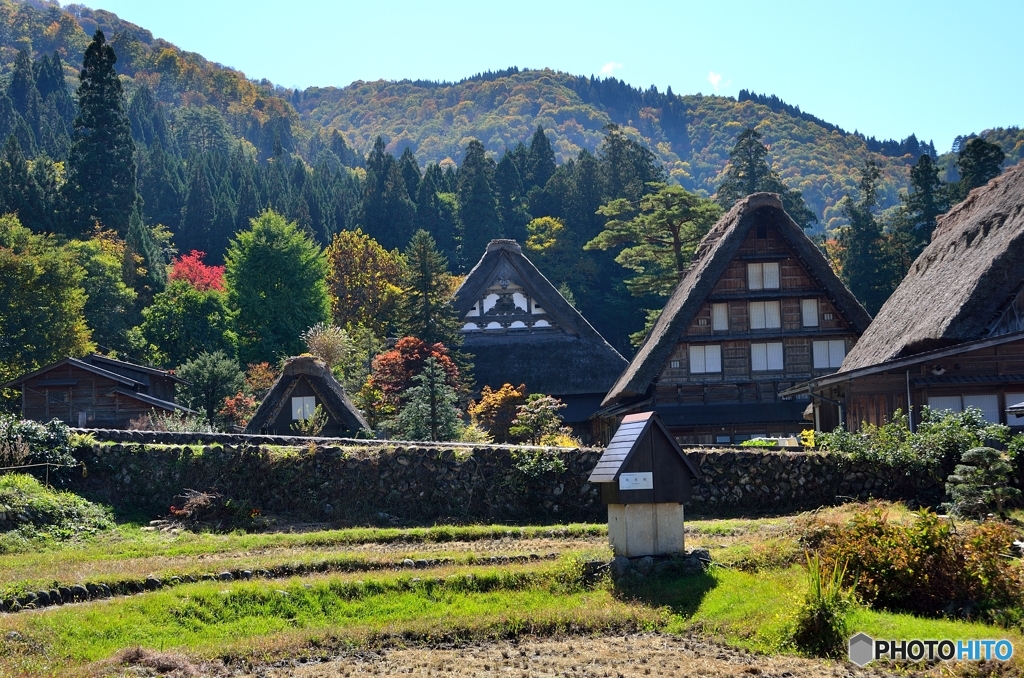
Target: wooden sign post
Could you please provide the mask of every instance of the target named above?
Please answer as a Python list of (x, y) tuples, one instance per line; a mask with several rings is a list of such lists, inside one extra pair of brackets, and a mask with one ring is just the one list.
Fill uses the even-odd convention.
[(632, 557), (661, 555), (684, 552), (684, 504), (692, 496), (692, 482), (700, 476), (697, 468), (688, 458), (655, 412), (626, 415), (588, 480), (601, 486), (602, 501), (608, 506), (609, 540), (616, 555)]

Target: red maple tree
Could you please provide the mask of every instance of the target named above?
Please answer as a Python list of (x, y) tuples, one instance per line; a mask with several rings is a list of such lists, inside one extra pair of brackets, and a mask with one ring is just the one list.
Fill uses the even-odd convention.
[(200, 291), (206, 291), (211, 289), (224, 292), (224, 278), (225, 266), (210, 266), (203, 263), (205, 252), (193, 250), (189, 253), (173, 259), (169, 276), (170, 280), (184, 280)]
[(370, 381), (373, 386), (380, 388), (386, 398), (397, 404), (401, 393), (412, 386), (412, 379), (422, 371), (423, 364), (427, 358), (434, 357), (445, 372), (449, 385), (457, 388), (459, 381), (459, 370), (449, 353), (448, 348), (441, 343), (430, 345), (415, 337), (404, 337), (397, 342), (394, 348), (374, 358), (372, 365), (372, 373)]

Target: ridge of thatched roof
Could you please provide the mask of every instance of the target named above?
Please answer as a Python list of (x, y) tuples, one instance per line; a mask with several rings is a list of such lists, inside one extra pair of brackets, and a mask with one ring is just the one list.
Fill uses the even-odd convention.
[(906, 277), (880, 310), (871, 325), (845, 359), (840, 373), (940, 348), (992, 336), (995, 322), (1024, 286), (1024, 163), (1019, 163), (985, 185), (973, 190), (965, 201), (940, 218), (930, 243), (915, 261)]
[(464, 350), (473, 355), (473, 374), (478, 387), (488, 385), (495, 389), (507, 382), (517, 386), (523, 382), (532, 392), (556, 395), (604, 394), (628, 363), (579, 312), (563, 296), (523, 253), (516, 240), (491, 240), (480, 260), (459, 287), (452, 302), (460, 318), (464, 318), (500, 273), (510, 276), (514, 282), (524, 288), (555, 322), (560, 331), (533, 332), (521, 330), (464, 332)]
[(602, 404), (607, 406), (644, 395), (730, 262), (734, 259), (749, 231), (756, 221), (768, 220), (779, 232), (809, 273), (824, 289), (830, 301), (858, 334), (864, 331), (871, 321), (869, 314), (836, 275), (819, 249), (784, 210), (779, 195), (772, 193), (755, 193), (737, 202), (708, 232), (699, 245), (689, 268), (670, 296), (661, 314), (627, 369), (615, 383)]
[(264, 427), (273, 423), (283, 408), (288, 405), (290, 395), (299, 379), (305, 377), (319, 398), (324, 409), (331, 418), (353, 433), (369, 428), (368, 424), (348, 397), (344, 389), (324, 363), (312, 356), (305, 355), (288, 358), (285, 362), (284, 368), (265, 397), (246, 427), (248, 433), (257, 433)]

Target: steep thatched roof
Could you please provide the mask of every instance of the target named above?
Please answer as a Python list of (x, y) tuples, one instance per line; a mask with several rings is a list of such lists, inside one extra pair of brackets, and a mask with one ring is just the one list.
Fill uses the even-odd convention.
[(966, 200), (940, 219), (930, 244), (916, 260), (907, 276), (881, 309), (871, 325), (845, 359), (840, 373), (997, 334), (995, 325), (1024, 284), (1024, 162), (1011, 168), (985, 186), (972, 191)]
[(291, 393), (300, 379), (305, 378), (316, 393), (318, 400), (332, 421), (342, 428), (354, 434), (370, 427), (348, 397), (343, 387), (324, 364), (312, 356), (300, 356), (287, 359), (282, 371), (247, 426), (246, 431), (250, 433), (257, 433), (267, 426), (271, 426), (283, 409), (289, 406)]
[(700, 308), (743, 243), (751, 227), (764, 223), (774, 226), (809, 273), (824, 289), (831, 302), (857, 333), (863, 332), (872, 319), (853, 295), (837, 277), (820, 251), (784, 210), (779, 195), (770, 193), (757, 193), (738, 201), (730, 211), (720, 219), (704, 238), (695, 253), (693, 262), (671, 295), (662, 313), (626, 371), (618, 379), (602, 404), (607, 406), (644, 395)]
[(456, 292), (453, 304), (460, 318), (464, 318), (488, 290), (500, 280), (521, 287), (543, 310), (553, 326), (542, 330), (527, 328), (465, 332), (464, 350), (473, 355), (473, 373), (477, 387), (487, 385), (497, 389), (506, 382), (517, 386), (522, 382), (532, 392), (556, 395), (604, 394), (627, 364), (626, 360), (602, 337), (523, 254), (515, 240), (492, 240), (484, 254)]

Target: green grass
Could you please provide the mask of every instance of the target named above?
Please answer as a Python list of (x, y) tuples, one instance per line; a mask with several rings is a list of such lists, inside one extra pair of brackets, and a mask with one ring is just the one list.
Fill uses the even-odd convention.
[(68, 541), (91, 536), (114, 527), (111, 511), (103, 507), (92, 503), (72, 493), (57, 490), (45, 486), (32, 476), (25, 474), (0, 474), (0, 513), (4, 513), (4, 519), (0, 524), (0, 553), (58, 548)]
[[(483, 556), (454, 548), (455, 543), (502, 539), (525, 543), (520, 553), (527, 554), (537, 545), (527, 545), (533, 539), (598, 540), (597, 550), (607, 551), (599, 541), (607, 532), (606, 526), (580, 524), (538, 527), (478, 526), (439, 526), (427, 528), (356, 528), (303, 533), (227, 534), (181, 532), (177, 534), (141, 531), (137, 525), (128, 524), (78, 543), (0, 556), (0, 597), (51, 586), (56, 582), (63, 584), (78, 583), (85, 580), (106, 583), (153, 574), (161, 578), (191, 574), (195, 575), (236, 568), (251, 569), (317, 563), (336, 569), (371, 569), (379, 564), (395, 562), (407, 557), (449, 558), (465, 562)], [(368, 544), (390, 544), (409, 548), (396, 548), (388, 554), (356, 554), (349, 549)], [(416, 550), (421, 545), (432, 545), (429, 553)], [(453, 549), (437, 549), (438, 545), (453, 543)], [(512, 555), (516, 550), (508, 549), (499, 555)]]
[(83, 663), (106, 659), (125, 647), (140, 646), (156, 649), (176, 649), (207, 656), (271, 654), (308, 645), (315, 636), (317, 644), (359, 643), (390, 635), (407, 639), (512, 637), (526, 633), (657, 629), (665, 625), (667, 613), (631, 602), (616, 600), (608, 588), (588, 589), (582, 582), (576, 559), (566, 558), (556, 564), (513, 566), (496, 570), (449, 568), (414, 577), (410, 574), (359, 577), (352, 575), (295, 579), (286, 582), (208, 583), (188, 585), (149, 594), (50, 610), (44, 613), (13, 615), (0, 620), (0, 633), (16, 630), (23, 637), (16, 647), (2, 641), (7, 657), (37, 672), (49, 661), (56, 660), (55, 673)]
[[(89, 571), (97, 575), (92, 581), (113, 581), (126, 572), (205, 572), (266, 563), (333, 563), (338, 569), (389, 566), (421, 549), (425, 558), (452, 558), (453, 564), (422, 570), (381, 570), (242, 582), (185, 584), (151, 593), (0, 617), (0, 674), (66, 675), (94, 671), (93, 662), (106, 660), (129, 646), (256, 662), (305, 654), (330, 654), (344, 647), (467, 641), (560, 633), (614, 633), (638, 630), (701, 634), (760, 654), (796, 653), (791, 640), (795, 616), (808, 588), (806, 568), (791, 563), (799, 550), (794, 518), (688, 521), (688, 545), (709, 544), (718, 563), (732, 564), (695, 577), (665, 576), (615, 591), (606, 580), (587, 586), (581, 575), (582, 559), (608, 559), (605, 525), (546, 527), (465, 526), (404, 529), (360, 528), (291, 534), (171, 534), (147, 532), (125, 525), (75, 545), (0, 557), (0, 587), (10, 591), (56, 573)], [(881, 638), (960, 638), (1005, 637), (1024, 646), (1020, 633), (978, 624), (859, 609), (851, 614), (848, 628)], [(476, 559), (510, 554), (522, 540), (522, 552), (553, 550), (550, 540), (561, 540), (560, 559), (498, 566)], [(22, 639), (7, 639), (7, 631), (18, 631)]]

